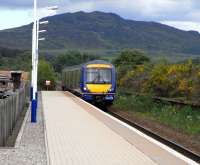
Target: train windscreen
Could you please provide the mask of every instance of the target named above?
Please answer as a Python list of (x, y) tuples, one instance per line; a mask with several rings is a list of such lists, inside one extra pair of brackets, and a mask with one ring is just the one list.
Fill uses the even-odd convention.
[(109, 84), (111, 83), (112, 75), (111, 69), (105, 68), (88, 68), (86, 73), (87, 77), (86, 75), (87, 79), (87, 84)]

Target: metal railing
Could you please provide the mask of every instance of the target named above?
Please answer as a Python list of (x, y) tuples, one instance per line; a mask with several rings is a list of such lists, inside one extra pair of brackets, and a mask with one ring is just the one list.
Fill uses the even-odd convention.
[(8, 138), (11, 135), (16, 123), (19, 116), (26, 106), (29, 100), (29, 90), (30, 92), (29, 85), (27, 84), (24, 86), (25, 87), (18, 90), (14, 93), (5, 99), (0, 99), (0, 146), (4, 146), (5, 145)]

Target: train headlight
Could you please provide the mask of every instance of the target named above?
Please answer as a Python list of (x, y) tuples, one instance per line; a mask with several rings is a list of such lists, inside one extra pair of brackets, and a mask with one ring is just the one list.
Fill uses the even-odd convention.
[(83, 91), (87, 91), (87, 88), (86, 87), (82, 88), (85, 90)]
[(113, 90), (111, 87), (108, 91), (108, 92), (112, 92)]

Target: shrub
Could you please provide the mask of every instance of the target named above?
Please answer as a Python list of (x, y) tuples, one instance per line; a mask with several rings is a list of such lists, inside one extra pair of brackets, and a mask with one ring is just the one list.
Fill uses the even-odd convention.
[(53, 68), (50, 63), (49, 63), (43, 59), (41, 59), (40, 61), (39, 59), (38, 72), (38, 85), (41, 90), (42, 90), (46, 89), (46, 85), (45, 84), (46, 80), (50, 80), (51, 82), (51, 86), (48, 88), (51, 90), (55, 89), (56, 83), (56, 75)]

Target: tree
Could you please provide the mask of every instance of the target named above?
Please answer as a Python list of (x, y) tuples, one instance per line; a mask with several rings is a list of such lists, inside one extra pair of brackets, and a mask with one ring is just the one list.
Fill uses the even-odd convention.
[(76, 51), (70, 51), (64, 54), (62, 54), (56, 57), (55, 62), (54, 60), (53, 65), (54, 67), (56, 72), (60, 73), (62, 70), (63, 69), (68, 66), (78, 65), (86, 62), (91, 60), (98, 59), (98, 57), (93, 55), (89, 55), (85, 53), (81, 53)]
[(46, 88), (45, 84), (46, 80), (50, 80), (51, 82), (51, 86), (48, 88), (52, 90), (55, 89), (56, 83), (56, 78), (55, 73), (53, 67), (49, 64), (51, 63), (49, 63), (43, 59), (41, 59), (40, 61), (39, 59), (38, 72), (38, 83), (39, 89), (46, 89)]
[(151, 60), (147, 57), (145, 55), (143, 52), (135, 49), (125, 49), (127, 50), (123, 50), (119, 56), (119, 57), (114, 60), (114, 63), (117, 68), (118, 80), (118, 85), (120, 84), (120, 80), (123, 79), (124, 76), (128, 74), (127, 73), (137, 68), (137, 66), (142, 65), (150, 61)]
[(9, 70), (17, 70), (30, 71), (31, 69), (31, 52), (29, 51), (24, 51), (14, 50), (10, 49), (0, 48), (0, 69)]
[(142, 51), (135, 49), (125, 49), (127, 50), (123, 50), (120, 55), (114, 62), (114, 63), (117, 67), (120, 66), (129, 65), (133, 67), (135, 67), (135, 66), (144, 64), (145, 62), (149, 62), (150, 60), (149, 58), (145, 56), (145, 55)]

